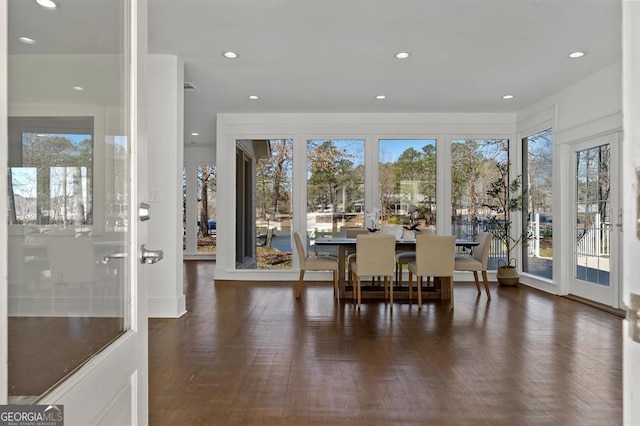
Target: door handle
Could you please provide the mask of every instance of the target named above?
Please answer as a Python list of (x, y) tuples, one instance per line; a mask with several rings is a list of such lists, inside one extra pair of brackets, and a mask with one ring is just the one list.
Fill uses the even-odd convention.
[(158, 262), (163, 259), (163, 250), (150, 250), (144, 244), (140, 246), (139, 259), (141, 264), (153, 264)]
[(112, 253), (108, 255), (103, 256), (101, 259), (101, 263), (103, 264), (107, 264), (109, 263), (111, 259), (119, 259), (126, 258), (128, 254), (125, 252), (115, 252), (117, 253)]

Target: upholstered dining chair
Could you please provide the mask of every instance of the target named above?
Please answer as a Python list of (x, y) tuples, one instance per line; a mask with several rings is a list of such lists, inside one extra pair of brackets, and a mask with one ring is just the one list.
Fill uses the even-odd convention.
[(397, 252), (395, 256), (395, 281), (396, 285), (400, 285), (402, 281), (402, 274), (403, 266), (414, 260), (416, 256), (416, 251), (403, 251), (401, 252)]
[[(396, 254), (396, 279), (395, 284), (400, 285), (402, 281), (402, 272), (404, 265), (408, 265), (409, 261), (415, 260), (416, 252), (414, 251), (397, 251)], [(407, 240), (414, 240), (418, 234), (415, 230), (407, 230), (403, 230), (402, 239)], [(427, 277), (427, 286), (430, 282), (430, 277)]]
[(334, 297), (339, 300), (338, 277), (339, 264), (337, 259), (330, 256), (312, 256), (306, 255), (300, 232), (294, 232), (294, 239), (300, 265), (300, 273), (295, 294), (296, 299), (300, 297), (305, 273), (307, 270), (312, 271), (325, 271), (329, 270), (333, 272), (333, 277)]
[(478, 276), (478, 272), (482, 271), (483, 282), (488, 299), (491, 299), (490, 291), (487, 276), (487, 267), (491, 241), (493, 236), (493, 234), (489, 232), (481, 232), (476, 236), (475, 240), (478, 244), (473, 250), (471, 256), (459, 254), (455, 256), (455, 260), (454, 271), (472, 271), (474, 275), (474, 279), (478, 294), (481, 294)]
[[(364, 228), (346, 228), (345, 231), (346, 238), (356, 238), (357, 235), (362, 234), (367, 234), (370, 232)], [(348, 284), (351, 285), (351, 265), (356, 259), (356, 252), (352, 252), (354, 253), (349, 253), (346, 260), (348, 273), (347, 274)]]
[(367, 234), (360, 234), (356, 236), (356, 250), (357, 256), (354, 262), (351, 263), (351, 272), (354, 285), (354, 297), (357, 298), (357, 308), (360, 309), (361, 305), (361, 280), (363, 276), (379, 277), (383, 277), (385, 298), (389, 297), (391, 309), (393, 306), (393, 281), (395, 258), (395, 249), (396, 239), (394, 235)]
[(418, 308), (422, 308), (422, 294), (421, 290), (423, 277), (440, 277), (442, 285), (441, 291), (444, 291), (444, 279), (448, 280), (451, 308), (452, 310), (454, 305), (453, 288), (453, 283), (455, 252), (456, 243), (455, 236), (424, 234), (416, 236), (416, 258), (408, 263), (409, 275), (409, 298), (412, 298), (413, 277), (414, 273), (417, 277)]

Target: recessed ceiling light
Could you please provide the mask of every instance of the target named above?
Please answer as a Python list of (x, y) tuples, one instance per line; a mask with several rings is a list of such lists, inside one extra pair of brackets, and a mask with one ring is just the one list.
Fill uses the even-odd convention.
[(226, 58), (230, 59), (234, 59), (238, 57), (238, 54), (232, 51), (225, 51), (227, 52), (223, 52), (223, 56)]
[(506, 94), (502, 96), (502, 99), (507, 100), (513, 99), (514, 97), (514, 95), (510, 94)]
[(250, 95), (249, 94), (248, 99), (255, 100), (259, 99), (260, 98), (256, 95)]
[(75, 86), (74, 85), (73, 90), (79, 91), (83, 91), (84, 89), (83, 87), (79, 86)]
[(386, 98), (386, 96), (384, 95), (377, 95), (375, 98), (379, 100), (387, 99)]
[(395, 54), (395, 58), (400, 59), (407, 59), (410, 55), (410, 53), (408, 52), (399, 52)]
[(192, 131), (191, 136), (199, 136), (199, 133), (195, 132), (193, 132)]
[(584, 56), (585, 54), (585, 53), (580, 51), (576, 51), (569, 54), (568, 57), (571, 58), (575, 59), (576, 58), (580, 58)]
[(18, 39), (21, 43), (28, 44), (33, 44), (36, 42), (35, 40), (28, 37), (19, 37), (19, 39)]
[(57, 6), (57, 5), (54, 1), (50, 0), (36, 0), (37, 4), (38, 4), (43, 7), (48, 8), (56, 8)]

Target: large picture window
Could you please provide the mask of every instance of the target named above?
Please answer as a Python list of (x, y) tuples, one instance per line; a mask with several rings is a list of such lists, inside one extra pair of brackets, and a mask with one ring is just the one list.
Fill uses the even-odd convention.
[(523, 249), (522, 258), (522, 271), (543, 278), (552, 279), (553, 265), (553, 230), (552, 175), (553, 158), (552, 151), (552, 133), (550, 128), (523, 139), (522, 161), (523, 179), (523, 192), (526, 198), (523, 204), (523, 222), (527, 224), (533, 237)]
[(397, 224), (424, 230), (435, 231), (436, 217), (436, 140), (410, 140), (380, 139), (379, 144), (379, 162), (378, 169), (379, 201), (382, 214), (381, 219), (382, 223), (390, 225)]
[(270, 154), (260, 158), (256, 162), (255, 192), (256, 196), (255, 207), (255, 214), (257, 265), (257, 269), (290, 269), (292, 265), (292, 200), (293, 144), (291, 139), (275, 139), (268, 141)]
[(311, 245), (316, 237), (336, 235), (346, 228), (364, 226), (364, 153), (365, 145), (364, 140), (337, 140), (315, 139), (307, 141), (307, 232)]
[[(491, 219), (494, 213), (485, 205), (493, 203), (487, 197), (486, 192), (498, 175), (498, 164), (504, 165), (508, 164), (508, 157), (509, 141), (505, 139), (462, 139), (452, 140), (451, 151), (451, 189), (452, 211), (452, 231), (457, 238), (466, 239), (474, 239), (479, 232), (486, 231), (491, 231)], [(505, 248), (494, 238), (490, 251), (488, 269), (496, 269), (499, 263), (506, 260)], [(500, 220), (505, 218), (496, 218)]]
[(197, 165), (197, 207), (198, 219), (197, 224), (198, 228), (197, 239), (197, 254), (215, 254), (216, 250), (217, 225), (216, 216), (217, 211), (216, 204), (217, 178), (217, 170), (215, 165)]
[(89, 225), (93, 223), (93, 139), (92, 134), (21, 132), (20, 149), (13, 149), (12, 162), (21, 164), (9, 168), (9, 224), (68, 225)]

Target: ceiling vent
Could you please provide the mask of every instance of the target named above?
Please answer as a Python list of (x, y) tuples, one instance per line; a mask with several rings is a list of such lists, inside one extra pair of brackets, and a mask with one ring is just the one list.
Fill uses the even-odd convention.
[(184, 90), (187, 91), (200, 91), (190, 82), (184, 82)]

